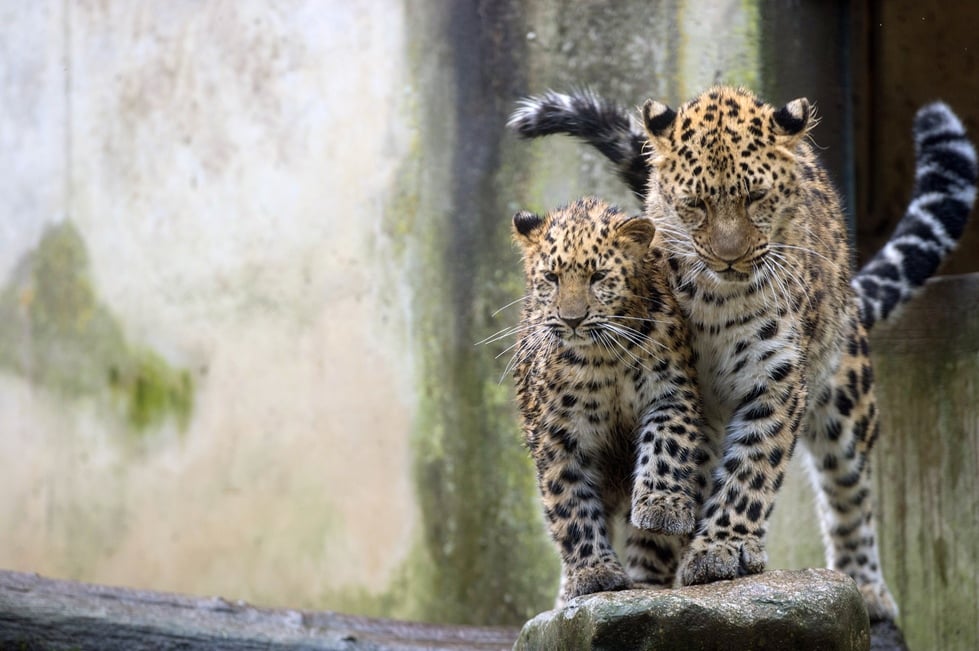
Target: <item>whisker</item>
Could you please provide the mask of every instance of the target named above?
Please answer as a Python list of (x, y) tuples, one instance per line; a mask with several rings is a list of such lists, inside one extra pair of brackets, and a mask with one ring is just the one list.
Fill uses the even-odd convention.
[(474, 345), (479, 345), (490, 344), (513, 335), (539, 326), (543, 327), (543, 324), (536, 322), (531, 323), (522, 323), (502, 329), (480, 341), (476, 342)]
[(773, 266), (773, 261), (767, 257), (762, 260), (764, 268), (769, 272), (766, 275), (768, 288), (772, 296), (772, 303), (776, 313), (785, 313), (779, 300), (782, 290), (778, 285), (779, 277), (779, 273)]
[(497, 359), (504, 355), (508, 352), (517, 347), (523, 342), (517, 341), (504, 349), (493, 358)]
[[(635, 364), (642, 368), (647, 372), (651, 372), (651, 369), (644, 364), (633, 352), (626, 347), (621, 342), (614, 338), (611, 341), (630, 357), (634, 360)], [(645, 351), (648, 353), (650, 351)], [(638, 347), (642, 348), (641, 346)]]
[(612, 343), (610, 336), (601, 329), (596, 330), (597, 339), (608, 353), (611, 354), (622, 363), (626, 363), (621, 354), (616, 349), (612, 347)]
[(649, 318), (638, 317), (621, 315), (604, 315), (606, 316), (603, 318), (614, 319), (632, 320), (636, 321), (652, 323), (659, 324), (667, 323), (667, 322), (660, 320)]
[(641, 333), (624, 325), (611, 323), (604, 323), (603, 326), (610, 331), (628, 340), (647, 354), (658, 359), (660, 358), (651, 350), (644, 345), (650, 343), (664, 349), (668, 348), (661, 342), (650, 339)]
[(511, 357), (499, 379), (498, 383), (502, 383), (505, 378), (512, 373), (519, 364), (534, 355), (537, 354), (542, 344), (547, 343), (547, 348), (544, 352), (545, 355), (549, 351), (554, 339), (551, 335), (550, 330), (543, 326), (541, 329), (534, 332), (525, 339), (518, 343), (517, 349)]
[(804, 295), (810, 307), (814, 307), (810, 288), (795, 275), (791, 274), (789, 261), (781, 252), (775, 251), (771, 252), (772, 263), (777, 266), (782, 272), (780, 277), (784, 285), (784, 290), (788, 295), (789, 291), (788, 283), (791, 283)]
[(508, 308), (520, 302), (528, 299), (531, 295), (526, 295), (521, 297), (520, 297), (501, 307), (492, 313), (490, 317), (496, 317), (499, 313)]
[(769, 248), (797, 250), (816, 256), (828, 262), (833, 265), (837, 265), (838, 262), (812, 249), (805, 247), (774, 242), (769, 243)]

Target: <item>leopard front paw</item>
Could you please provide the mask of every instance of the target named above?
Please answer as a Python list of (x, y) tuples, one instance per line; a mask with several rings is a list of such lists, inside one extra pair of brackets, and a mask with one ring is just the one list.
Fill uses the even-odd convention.
[(616, 563), (606, 563), (598, 565), (568, 570), (563, 586), (563, 591), (561, 597), (564, 602), (575, 597), (598, 592), (623, 590), (631, 587), (631, 581), (623, 568)]
[(630, 520), (635, 527), (657, 533), (672, 535), (685, 535), (693, 532), (696, 519), (696, 505), (693, 499), (683, 494), (668, 494), (648, 492), (634, 494), (632, 503)]
[(691, 544), (678, 569), (677, 575), (680, 585), (692, 585), (708, 583), (720, 580), (727, 580), (758, 573), (764, 571), (767, 561), (767, 556), (762, 541), (756, 537), (737, 540), (711, 541), (698, 536)]

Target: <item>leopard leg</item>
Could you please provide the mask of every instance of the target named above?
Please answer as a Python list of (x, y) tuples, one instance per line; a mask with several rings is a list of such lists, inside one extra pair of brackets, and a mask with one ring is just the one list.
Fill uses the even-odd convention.
[(637, 587), (656, 588), (668, 588), (673, 585), (679, 561), (686, 546), (689, 542), (690, 536), (676, 536), (659, 534), (627, 524), (625, 543), (625, 563), (628, 574)]
[(556, 544), (562, 560), (562, 585), (558, 602), (594, 592), (623, 589), (629, 587), (630, 581), (613, 549), (606, 516), (606, 508), (599, 495), (599, 488), (602, 484), (600, 475), (594, 466), (577, 454), (559, 450), (560, 446), (553, 446), (547, 452), (548, 461), (538, 468), (540, 488), (550, 535)]
[[(810, 479), (815, 489), (828, 566), (846, 573), (854, 579), (863, 595), (871, 620), (894, 620), (899, 612), (884, 580), (879, 559), (872, 493), (870, 453), (879, 431), (878, 413), (873, 388), (873, 376), (869, 357), (859, 353), (844, 358), (832, 384), (821, 392), (812, 411), (811, 422), (801, 443), (807, 452)], [(862, 334), (857, 337), (858, 344), (849, 350), (866, 351), (866, 341)]]
[(696, 405), (690, 400), (680, 400), (683, 391), (675, 390), (670, 396), (655, 403), (646, 415), (638, 433), (637, 459), (629, 521), (635, 527), (657, 533), (676, 535), (685, 535), (693, 532), (699, 505), (699, 471), (709, 459), (708, 442), (702, 430), (703, 422)]
[(798, 365), (776, 357), (768, 370), (769, 382), (750, 389), (743, 398), (726, 430), (719, 460), (714, 473), (713, 492), (705, 503), (700, 524), (677, 572), (677, 582), (681, 585), (699, 584), (763, 572), (767, 562), (764, 540), (777, 493), (782, 483), (787, 463), (792, 454), (806, 404), (807, 391)]

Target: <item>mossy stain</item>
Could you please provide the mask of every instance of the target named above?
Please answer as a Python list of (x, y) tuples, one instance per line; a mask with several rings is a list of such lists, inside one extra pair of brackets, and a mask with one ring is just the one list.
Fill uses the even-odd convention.
[(121, 415), (132, 432), (142, 433), (172, 417), (182, 431), (186, 429), (193, 409), (194, 379), (189, 371), (172, 367), (155, 351), (128, 342), (120, 323), (98, 299), (92, 282), (88, 256), (83, 239), (75, 226), (67, 220), (47, 229), (36, 248), (20, 260), (0, 293), (0, 366), (38, 386), (70, 398), (90, 397), (107, 398), (110, 404), (120, 405)]

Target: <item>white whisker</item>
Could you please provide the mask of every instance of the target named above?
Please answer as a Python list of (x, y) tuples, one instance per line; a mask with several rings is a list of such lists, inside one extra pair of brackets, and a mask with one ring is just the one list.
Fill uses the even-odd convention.
[(542, 324), (536, 323), (522, 323), (517, 325), (504, 328), (480, 341), (477, 342), (473, 345), (481, 345), (490, 344), (518, 333), (540, 326)]
[(490, 317), (496, 317), (499, 313), (508, 308), (522, 301), (526, 300), (531, 297), (528, 295), (520, 297), (501, 307), (492, 313)]
[(780, 243), (772, 242), (768, 244), (771, 249), (783, 249), (798, 250), (818, 257), (835, 266), (838, 264), (836, 261), (809, 248), (805, 247)]
[(612, 319), (632, 320), (636, 321), (659, 324), (668, 323), (665, 321), (649, 318), (638, 317), (621, 315), (606, 315), (605, 318)]
[[(625, 353), (640, 367), (646, 371), (651, 373), (651, 369), (646, 364), (621, 342), (617, 338), (612, 338), (612, 342)], [(637, 344), (634, 344), (648, 354), (652, 355), (648, 350)]]

